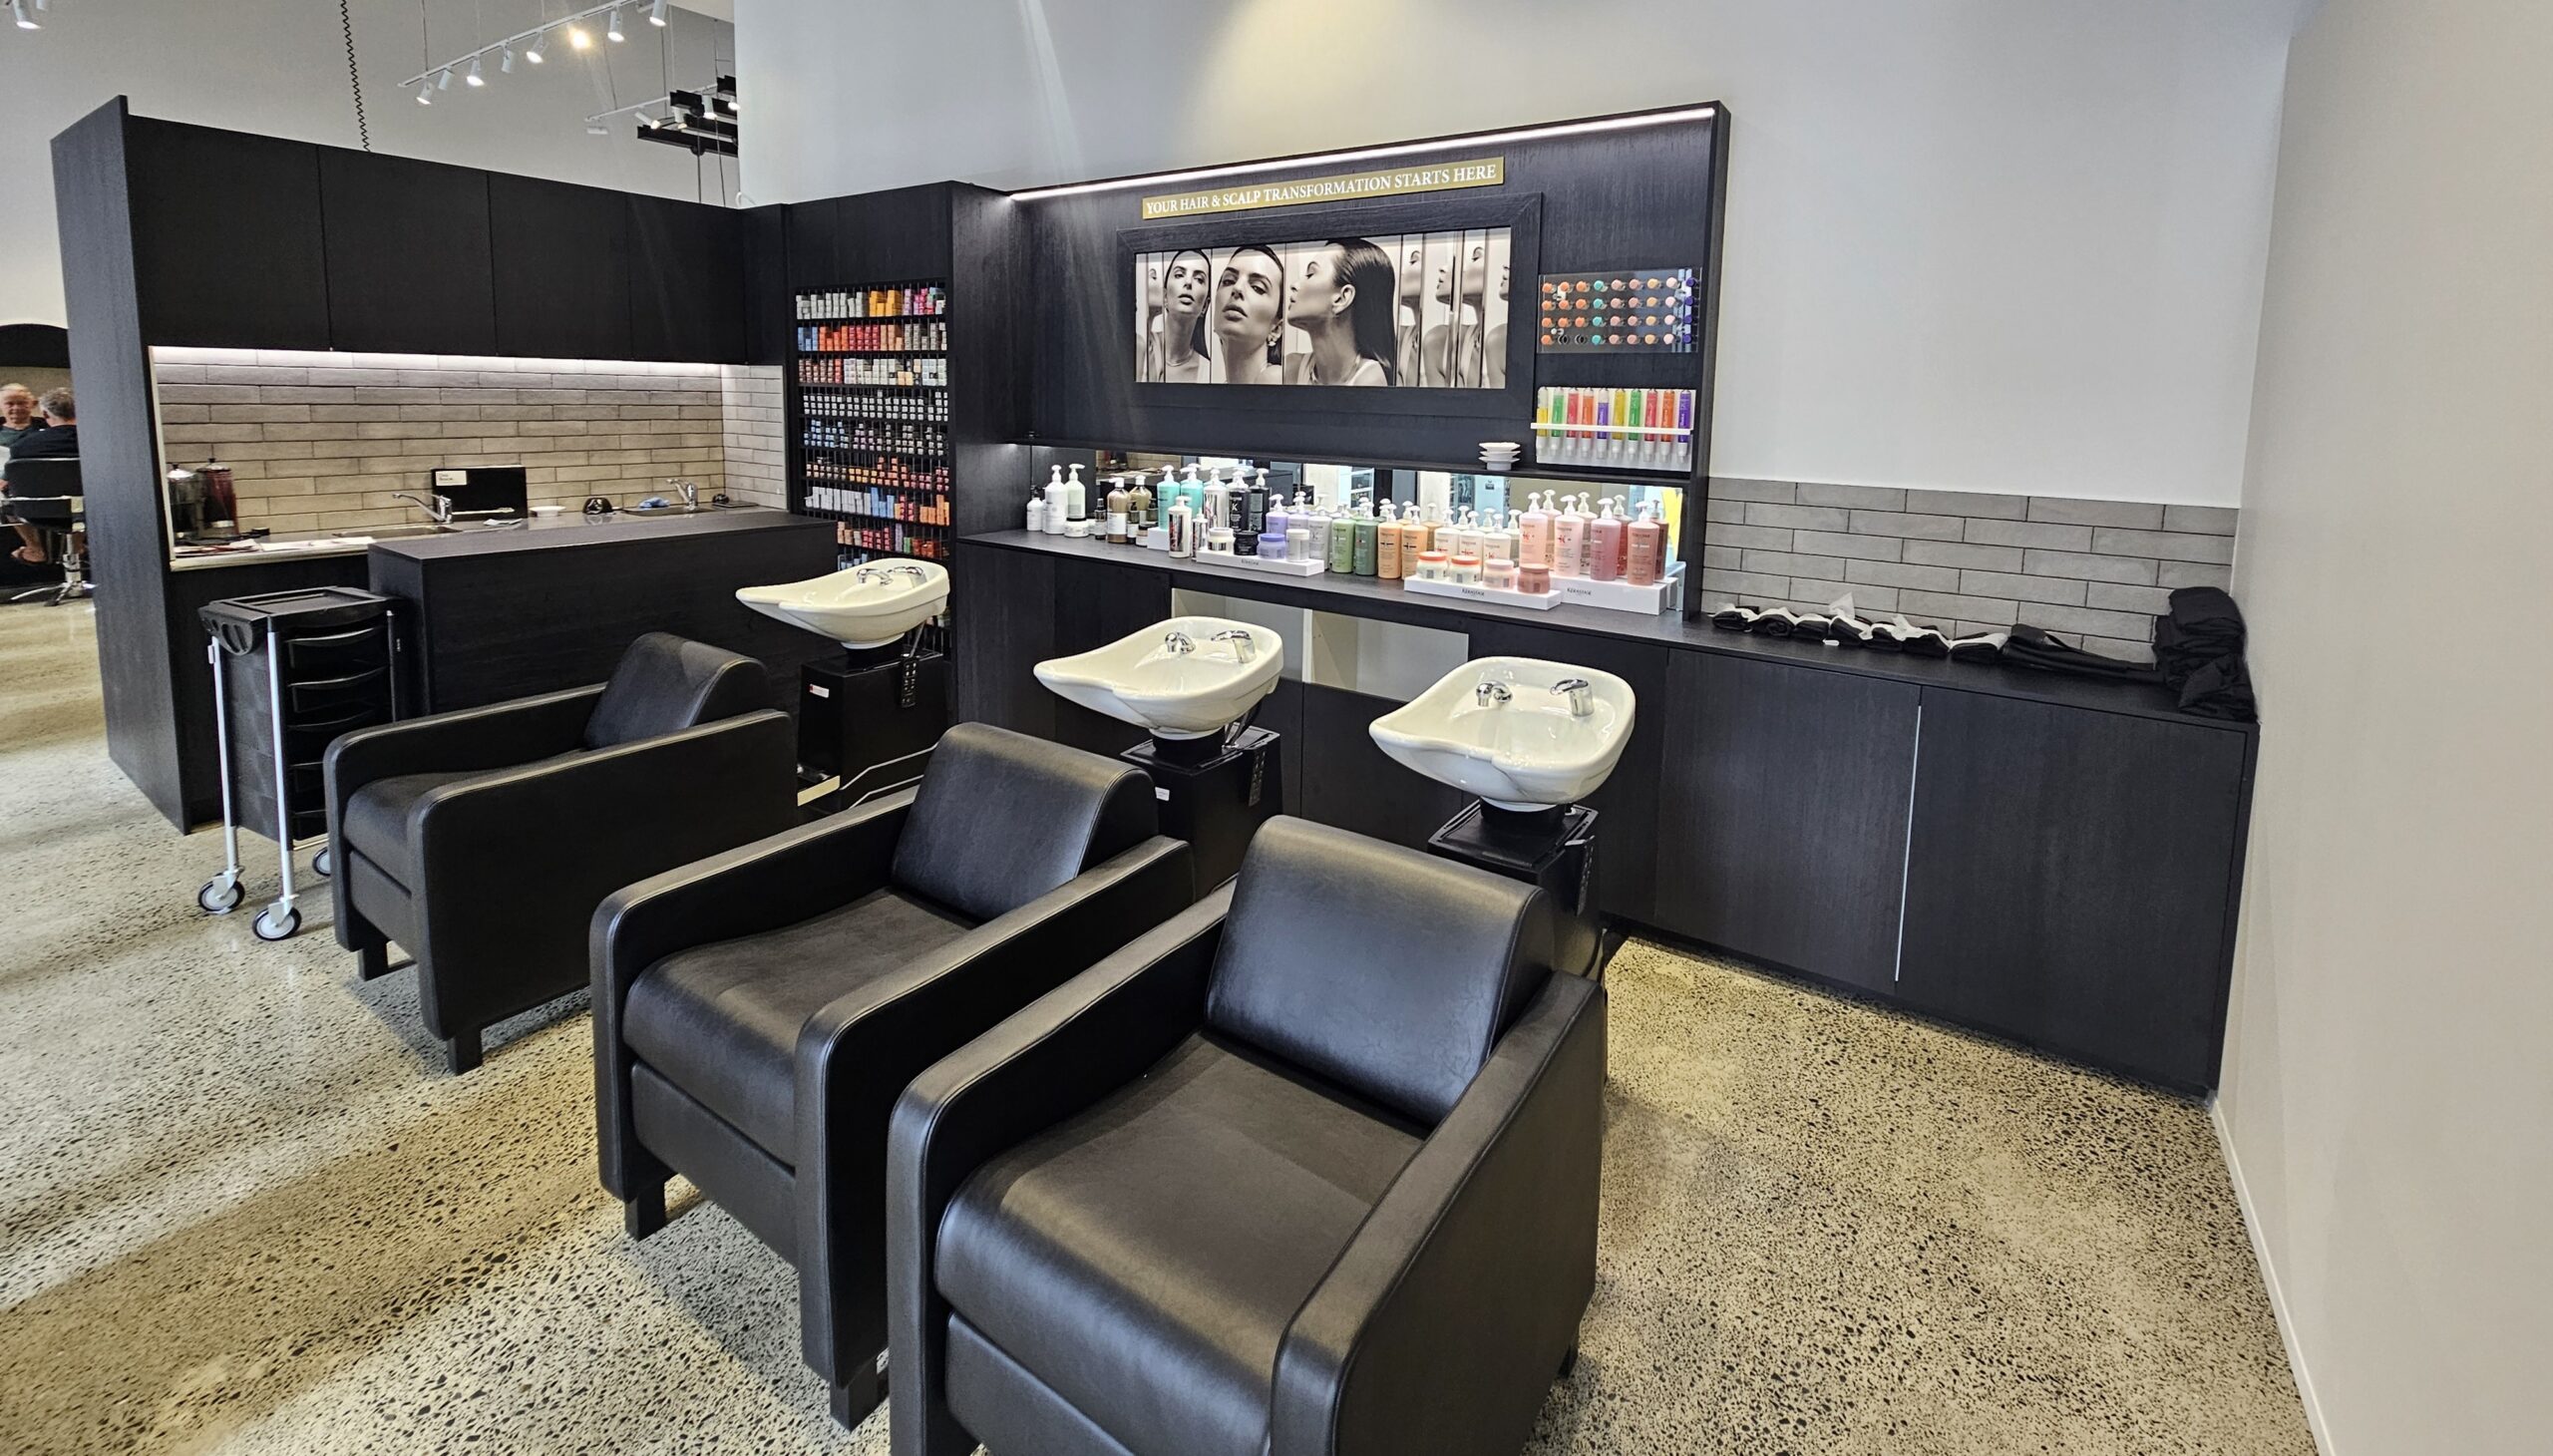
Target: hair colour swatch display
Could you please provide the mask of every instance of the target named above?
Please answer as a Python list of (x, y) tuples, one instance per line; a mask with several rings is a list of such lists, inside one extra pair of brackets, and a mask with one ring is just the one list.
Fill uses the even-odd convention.
[(1135, 262), (1134, 367), (1140, 383), (1505, 388), (1511, 275), (1509, 228), (1183, 249), (1141, 254)]
[(1543, 276), (1538, 289), (1537, 345), (1542, 352), (1691, 352), (1694, 338), (1695, 274), (1690, 268), (1652, 269)]

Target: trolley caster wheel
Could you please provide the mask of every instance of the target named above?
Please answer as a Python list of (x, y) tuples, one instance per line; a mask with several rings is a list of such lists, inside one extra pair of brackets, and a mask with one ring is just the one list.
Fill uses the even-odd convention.
[(275, 907), (270, 906), (256, 916), (251, 929), (258, 939), (269, 941), (279, 941), (293, 936), (300, 926), (300, 914), (297, 909), (285, 909), (280, 917), (275, 914)]
[(244, 898), (244, 891), (235, 878), (225, 873), (215, 877), (199, 890), (197, 900), (199, 908), (207, 913), (218, 915), (229, 913), (241, 904)]
[(330, 851), (322, 850), (317, 855), (312, 864), (313, 873), (320, 878), (331, 878), (333, 874), (333, 861)]

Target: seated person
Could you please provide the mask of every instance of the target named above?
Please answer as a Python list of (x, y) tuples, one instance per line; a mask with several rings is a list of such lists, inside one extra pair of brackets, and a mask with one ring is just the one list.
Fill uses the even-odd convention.
[[(8, 445), (10, 462), (79, 457), (75, 399), (70, 388), (58, 388), (45, 393), (38, 403), (44, 423), (42, 428), (29, 429)], [(48, 559), (38, 529), (20, 520), (12, 523), (23, 544), (13, 552), (17, 559), (32, 564), (42, 564)]]
[(11, 382), (0, 386), (0, 452), (12, 450), (23, 436), (42, 427), (37, 415), (37, 396), (29, 387), (21, 383)]

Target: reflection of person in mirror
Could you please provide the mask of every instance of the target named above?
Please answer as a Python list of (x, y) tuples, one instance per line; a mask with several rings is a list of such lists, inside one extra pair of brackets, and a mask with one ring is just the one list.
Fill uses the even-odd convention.
[(1137, 276), (1139, 299), (1136, 323), (1137, 363), (1137, 382), (1159, 382), (1159, 333), (1163, 303), (1162, 256), (1147, 255), (1138, 259)]
[(1250, 243), (1227, 254), (1213, 296), (1213, 324), (1222, 384), (1275, 384), (1282, 382), (1276, 351), (1284, 326), (1285, 271), (1276, 253), (1267, 246)]
[(1494, 389), (1505, 387), (1510, 299), (1510, 235), (1502, 230), (1491, 234), (1488, 269), (1494, 300), (1487, 310), (1480, 383)]
[(1487, 270), (1487, 239), (1483, 233), (1467, 233), (1462, 236), (1453, 266), (1439, 265), (1434, 279), (1436, 300), (1447, 305), (1452, 320), (1429, 328), (1425, 343), (1425, 370), (1430, 381), (1456, 386), (1480, 383), (1483, 346), (1481, 320)]
[(1284, 383), (1383, 387), (1393, 383), (1397, 297), (1391, 258), (1370, 240), (1336, 239), (1297, 250), (1284, 321), (1305, 332), (1311, 347), (1285, 358)]
[(1402, 240), (1401, 247), (1402, 258), (1398, 276), (1397, 339), (1394, 378), (1396, 383), (1414, 385), (1431, 382), (1423, 376), (1421, 310), (1425, 274), (1423, 237), (1411, 236)]
[(1190, 248), (1170, 255), (1163, 266), (1162, 323), (1155, 337), (1159, 353), (1152, 381), (1170, 383), (1204, 383), (1209, 381), (1205, 320), (1210, 296), (1210, 262), (1204, 253)]

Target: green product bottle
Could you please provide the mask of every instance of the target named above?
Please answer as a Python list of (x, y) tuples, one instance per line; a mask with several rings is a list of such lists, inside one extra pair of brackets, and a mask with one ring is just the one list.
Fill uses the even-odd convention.
[(1353, 538), (1352, 562), (1353, 574), (1366, 577), (1377, 576), (1378, 522), (1369, 514), (1361, 514), (1352, 521)]
[(1354, 523), (1351, 518), (1342, 515), (1330, 519), (1325, 567), (1332, 573), (1352, 573), (1356, 554)]

